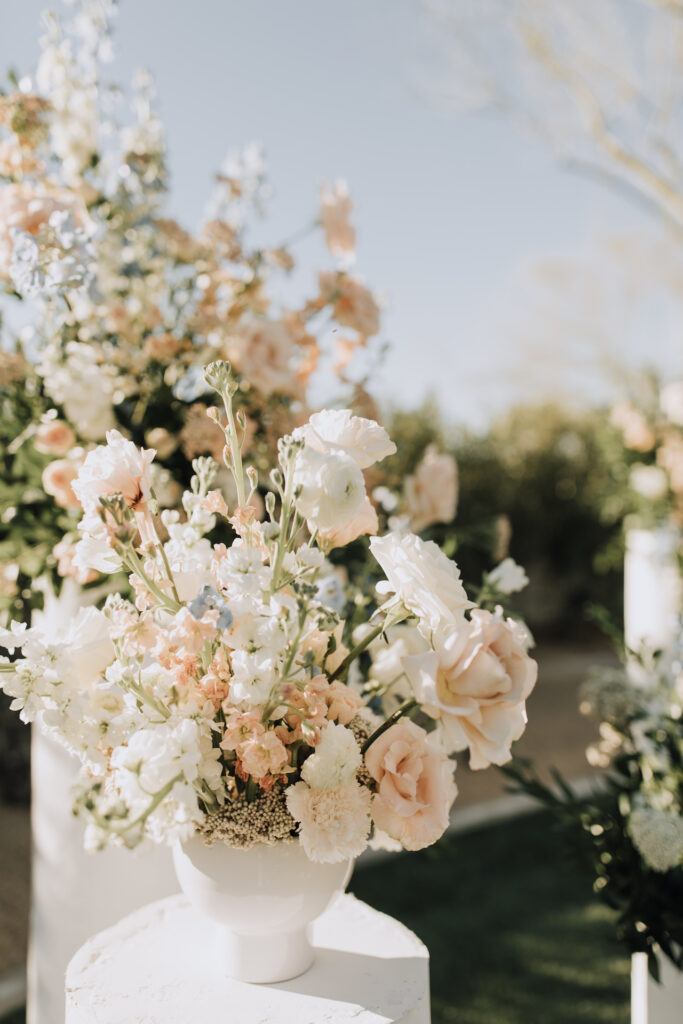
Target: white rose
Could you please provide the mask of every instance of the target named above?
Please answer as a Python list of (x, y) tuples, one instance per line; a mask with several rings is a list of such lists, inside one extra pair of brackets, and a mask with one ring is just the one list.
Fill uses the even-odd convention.
[(397, 450), (384, 428), (374, 421), (353, 415), (349, 409), (344, 410), (323, 410), (311, 416), (308, 423), (296, 430), (293, 436), (305, 439), (307, 447), (322, 453), (340, 453), (352, 458), (362, 470), (374, 464)]
[(311, 529), (327, 532), (337, 530), (355, 518), (362, 510), (366, 497), (364, 478), (358, 463), (348, 455), (340, 451), (322, 453), (306, 445), (297, 455), (294, 470), (294, 486), (301, 491), (296, 503), (298, 510), (306, 519)]
[(422, 540), (414, 534), (388, 534), (383, 537), (375, 537), (370, 540), (371, 551), (387, 576), (387, 582), (378, 584), (379, 592), (395, 592), (402, 602), (420, 621), (421, 632), (431, 634), (442, 628), (453, 626), (463, 621), (465, 609), (473, 606), (467, 597), (457, 565), (445, 555), (435, 542)]
[(91, 513), (99, 514), (99, 498), (104, 495), (121, 494), (129, 508), (134, 509), (147, 500), (151, 494), (150, 470), (155, 454), (154, 450), (139, 448), (120, 434), (116, 429), (107, 432), (107, 446), (98, 446), (87, 455), (72, 486), (86, 514)]

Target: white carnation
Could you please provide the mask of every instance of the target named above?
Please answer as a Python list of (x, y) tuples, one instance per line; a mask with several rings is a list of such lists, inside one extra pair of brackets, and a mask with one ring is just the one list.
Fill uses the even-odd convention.
[(320, 741), (314, 753), (304, 763), (301, 774), (303, 779), (312, 789), (323, 790), (332, 790), (348, 784), (354, 779), (361, 765), (362, 757), (360, 749), (352, 733), (344, 725), (328, 724), (322, 732)]
[(333, 863), (355, 858), (366, 848), (371, 826), (370, 808), (372, 798), (369, 790), (355, 781), (336, 790), (319, 790), (310, 788), (302, 781), (288, 788), (286, 799), (288, 809), (300, 828), (300, 841), (308, 857), (314, 862)]
[(658, 872), (665, 872), (683, 863), (683, 818), (678, 815), (648, 807), (636, 809), (630, 816), (628, 826), (634, 844), (649, 867)]

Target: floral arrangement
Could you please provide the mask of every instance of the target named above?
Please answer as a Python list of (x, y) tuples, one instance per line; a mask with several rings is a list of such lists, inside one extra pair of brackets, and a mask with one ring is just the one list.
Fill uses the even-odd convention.
[[(87, 584), (96, 574), (73, 567), (74, 535), (80, 506), (72, 486), (89, 449), (113, 429), (158, 453), (152, 469), (158, 503), (177, 508), (192, 475), (192, 459), (203, 454), (219, 458), (224, 439), (219, 424), (204, 415), (212, 400), (202, 369), (214, 359), (230, 359), (238, 386), (234, 401), (246, 424), (244, 447), (262, 477), (275, 465), (277, 439), (308, 418), (308, 387), (313, 374), (327, 369), (352, 401), (367, 401), (357, 372), (352, 380), (350, 361), (380, 329), (380, 310), (372, 293), (353, 272), (355, 232), (350, 220), (352, 201), (344, 183), (323, 187), (318, 219), (288, 244), (269, 246), (250, 242), (249, 229), (263, 212), (270, 192), (262, 153), (256, 145), (230, 155), (219, 173), (203, 225), (194, 236), (165, 212), (168, 189), (163, 127), (155, 111), (150, 75), (140, 73), (133, 85), (132, 118), (120, 102), (124, 92), (102, 78), (102, 65), (111, 57), (113, 1), (80, 0), (71, 21), (64, 26), (49, 15), (35, 76), (11, 79), (0, 99), (0, 282), (7, 294), (7, 304), (22, 303), (6, 320), (0, 351), (0, 452), (8, 470), (0, 487), (0, 604), (18, 614), (38, 599), (33, 582), (46, 571)], [(332, 261), (309, 284), (309, 297), (303, 301), (287, 300), (287, 279), (295, 265), (293, 243), (321, 229)]]
[(683, 731), (683, 634), (671, 650), (655, 654), (648, 652), (637, 663), (632, 660), (621, 670), (597, 668), (582, 689), (581, 710), (599, 721), (599, 740), (586, 751), (589, 763), (608, 771), (593, 795), (583, 799), (555, 772), (556, 789), (542, 783), (529, 762), (520, 762), (504, 768), (517, 787), (535, 797), (552, 810), (571, 835), (579, 858), (593, 875), (595, 893), (618, 913), (618, 935), (630, 952), (647, 952), (652, 975), (659, 977), (657, 955), (665, 954), (678, 969), (683, 967)]
[(604, 435), (603, 442), (611, 469), (604, 509), (605, 516), (614, 520), (631, 516), (643, 527), (648, 528), (665, 523), (683, 524), (683, 381), (673, 381), (665, 384), (654, 374), (641, 374), (634, 383), (633, 398), (616, 403), (609, 413), (609, 429)]
[[(145, 837), (169, 843), (200, 831), (207, 839), (245, 848), (256, 843), (300, 842), (311, 860), (336, 861), (359, 855), (373, 832), (411, 850), (434, 843), (446, 829), (456, 790), (450, 753), (468, 748), (473, 769), (506, 762), (526, 723), (525, 703), (537, 678), (526, 629), (487, 601), (475, 607), (464, 589), (457, 566), (434, 544), (408, 532), (393, 531), (370, 539), (370, 548), (384, 575), (374, 613), (350, 636), (349, 597), (325, 553), (375, 529), (375, 516), (363, 475), (395, 449), (383, 427), (348, 410), (319, 412), (281, 439), (261, 518), (251, 501), (258, 473), (242, 461), (249, 424), (236, 403), (241, 381), (226, 362), (214, 362), (205, 371), (206, 384), (218, 393), (222, 409), (209, 405), (208, 418), (223, 431), (225, 464), (237, 495), (231, 508), (214, 484), (218, 466), (212, 458), (198, 457), (180, 510), (160, 510), (154, 487), (154, 450), (141, 448), (115, 430), (85, 456), (71, 485), (83, 511), (74, 561), (83, 570), (128, 574), (134, 602), (114, 592), (101, 609), (83, 608), (64, 637), (16, 622), (0, 634), (0, 645), (22, 656), (0, 663), (2, 685), (23, 718), (54, 734), (82, 759), (83, 775), (75, 807), (87, 819), (87, 843), (95, 848), (111, 842), (134, 846)], [(399, 667), (393, 680), (363, 669), (368, 650), (377, 671), (380, 641)], [(498, 583), (520, 585), (520, 568), (508, 565), (489, 579), (489, 598), (499, 595)], [(220, 518), (230, 523), (236, 535), (230, 546), (207, 538)], [(390, 713), (385, 710), (396, 685), (406, 683)]]

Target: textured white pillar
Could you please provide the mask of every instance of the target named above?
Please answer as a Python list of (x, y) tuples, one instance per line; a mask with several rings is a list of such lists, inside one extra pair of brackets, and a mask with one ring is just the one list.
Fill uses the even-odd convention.
[(643, 645), (653, 649), (666, 648), (675, 638), (678, 617), (681, 613), (682, 599), (681, 579), (676, 554), (681, 536), (675, 527), (663, 526), (652, 530), (635, 529), (627, 531), (624, 573), (624, 606), (625, 636), (627, 647), (635, 651)]
[[(112, 848), (97, 854), (87, 854), (83, 849), (83, 824), (73, 816), (71, 791), (80, 764), (55, 741), (34, 728), (32, 743), (32, 800), (31, 811), (33, 844), (31, 925), (29, 940), (27, 1024), (62, 1024), (64, 1017), (64, 980), (67, 964), (77, 949), (92, 935), (113, 924), (124, 915), (148, 902), (179, 891), (169, 848), (152, 847), (143, 853)], [(70, 618), (82, 602), (83, 593), (75, 586), (65, 588), (59, 599), (48, 595), (42, 623), (56, 636), (65, 633)]]
[(252, 985), (228, 979), (222, 972), (213, 923), (191, 908), (183, 896), (177, 896), (144, 908), (84, 945), (69, 965), (66, 983), (66, 1024), (201, 1024), (212, 1021), (239, 1024), (430, 1024), (428, 950), (412, 932), (391, 918), (376, 911), (351, 896), (342, 896), (312, 925), (312, 940), (317, 952), (313, 966), (298, 979), (269, 985)]
[(667, 958), (660, 956), (660, 983), (655, 982), (648, 974), (647, 954), (639, 953), (632, 956), (631, 985), (631, 1024), (680, 1024), (683, 1019), (683, 972), (677, 971)]

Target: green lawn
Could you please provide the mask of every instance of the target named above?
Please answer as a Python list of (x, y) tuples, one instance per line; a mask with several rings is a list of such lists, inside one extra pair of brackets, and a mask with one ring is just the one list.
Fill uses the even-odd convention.
[[(360, 898), (406, 923), (431, 949), (432, 1024), (629, 1024), (629, 961), (614, 939), (610, 913), (593, 899), (589, 881), (566, 860), (562, 843), (542, 813), (455, 837), (424, 853), (400, 855), (356, 872), (349, 887)], [(23, 1024), (23, 1014), (4, 1019), (0, 1024)]]
[(545, 815), (539, 814), (455, 837), (424, 853), (401, 855), (355, 873), (349, 889), (369, 904), (400, 919), (426, 943), (431, 952), (432, 1024), (625, 1024), (629, 1021), (629, 959), (614, 939), (610, 912), (595, 901), (588, 880), (566, 861), (563, 847)]

